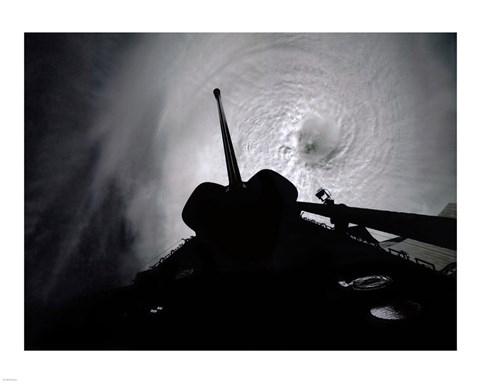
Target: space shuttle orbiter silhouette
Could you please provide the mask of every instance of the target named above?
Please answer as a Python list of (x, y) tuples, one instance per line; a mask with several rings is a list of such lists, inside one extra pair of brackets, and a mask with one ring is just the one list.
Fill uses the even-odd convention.
[(296, 187), (288, 180), (274, 171), (265, 169), (258, 172), (249, 180), (245, 182), (241, 177), (222, 104), (220, 91), (217, 87), (214, 92), (217, 103), (229, 183), (225, 186), (208, 182), (200, 184), (194, 191), (188, 200), (182, 212), (182, 217), (185, 223), (196, 232), (198, 238), (206, 244), (213, 253), (230, 260), (235, 260), (239, 262), (243, 260), (251, 261), (266, 258), (271, 252), (277, 241), (281, 231), (285, 228), (288, 222), (299, 216), (299, 209), (294, 205), (298, 195)]

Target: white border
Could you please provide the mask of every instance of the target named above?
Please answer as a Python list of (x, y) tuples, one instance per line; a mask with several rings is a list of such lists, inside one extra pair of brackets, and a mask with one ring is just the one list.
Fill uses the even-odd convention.
[[(429, 2), (405, 1), (396, 3), (383, 1), (273, 2), (248, 1), (228, 4), (224, 1), (189, 1), (173, 1), (167, 5), (152, 1), (118, 2), (85, 1), (76, 3), (61, 1), (20, 1), (2, 9), (1, 37), (2, 135), (1, 167), (2, 189), (2, 217), (0, 230), (2, 249), (0, 273), (1, 292), (0, 379), (16, 378), (18, 383), (150, 383), (198, 383), (314, 383), (323, 382), (358, 383), (386, 380), (390, 383), (421, 382), (449, 383), (456, 382), (478, 382), (479, 374), (475, 367), (475, 349), (478, 344), (478, 305), (476, 300), (479, 252), (473, 241), (478, 237), (473, 217), (478, 217), (478, 200), (475, 186), (478, 160), (474, 157), (477, 149), (479, 69), (477, 21), (475, 7), (462, 6), (462, 2), (433, 1)], [(93, 31), (146, 31), (265, 31), (278, 32), (365, 31), (458, 32), (458, 141), (459, 292), (459, 352), (152, 352), (24, 352), (23, 347), (23, 36), (24, 31)]]

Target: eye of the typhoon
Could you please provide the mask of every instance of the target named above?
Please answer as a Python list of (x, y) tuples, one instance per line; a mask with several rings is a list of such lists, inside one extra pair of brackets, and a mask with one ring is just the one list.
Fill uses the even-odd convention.
[(331, 157), (337, 148), (339, 143), (339, 130), (335, 123), (330, 119), (320, 116), (315, 115), (306, 117), (302, 124), (300, 129), (297, 134), (298, 144), (298, 150), (300, 158), (307, 163), (316, 164)]

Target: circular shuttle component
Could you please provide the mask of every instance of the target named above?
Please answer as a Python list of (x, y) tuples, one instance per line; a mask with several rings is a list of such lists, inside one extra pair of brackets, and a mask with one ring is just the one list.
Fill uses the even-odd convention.
[(414, 318), (418, 316), (422, 309), (422, 306), (418, 303), (412, 300), (403, 299), (399, 299), (385, 305), (377, 306), (371, 308), (370, 311), (371, 315), (379, 319), (386, 320), (404, 320)]
[(373, 275), (357, 278), (348, 283), (349, 282), (343, 281), (339, 281), (340, 285), (345, 288), (349, 288), (358, 291), (368, 291), (382, 289), (391, 284), (393, 279), (388, 276), (384, 275)]

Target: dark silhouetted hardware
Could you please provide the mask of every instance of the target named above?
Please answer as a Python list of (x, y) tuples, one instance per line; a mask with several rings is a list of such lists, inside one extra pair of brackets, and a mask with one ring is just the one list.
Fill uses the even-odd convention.
[(210, 251), (219, 264), (243, 264), (247, 261), (258, 261), (264, 259), (268, 259), (279, 238), (286, 236), (285, 232), (289, 222), (299, 216), (299, 209), (294, 206), (298, 193), (294, 185), (282, 176), (270, 170), (261, 170), (247, 182), (242, 182), (222, 105), (220, 90), (215, 88), (214, 93), (217, 102), (229, 181), (228, 187), (210, 183), (204, 183), (198, 186), (187, 201), (182, 214), (184, 222), (196, 232), (198, 238)]
[(456, 219), (407, 213), (402, 213), (359, 208), (348, 207), (342, 204), (338, 205), (328, 204), (329, 205), (300, 202), (297, 204), (301, 210), (332, 218), (342, 219), (351, 223), (360, 224), (367, 227), (399, 235), (403, 237), (410, 238), (450, 249), (456, 249)]

